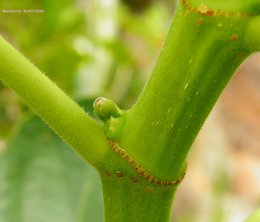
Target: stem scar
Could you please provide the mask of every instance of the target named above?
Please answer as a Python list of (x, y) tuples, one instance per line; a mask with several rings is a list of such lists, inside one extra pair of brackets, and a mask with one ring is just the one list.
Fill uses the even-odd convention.
[(231, 41), (236, 41), (238, 39), (238, 35), (234, 34), (232, 34), (230, 38)]
[(123, 177), (123, 173), (119, 171), (116, 172), (117, 177)]
[(203, 24), (203, 19), (201, 18), (198, 19), (198, 24), (201, 25)]
[(149, 186), (147, 189), (147, 192), (151, 193), (152, 191), (152, 190)]
[(195, 7), (191, 5), (188, 1), (189, 0), (180, 0), (182, 4), (186, 7), (188, 11), (197, 13), (203, 16), (207, 16), (222, 17), (227, 17), (225, 18), (234, 17), (247, 17), (256, 16), (257, 14), (252, 13), (240, 12), (236, 12), (220, 10), (216, 10), (210, 9), (207, 5), (203, 4), (202, 3), (199, 7)]
[(136, 177), (132, 177), (131, 180), (135, 183), (139, 182), (138, 181)]
[[(125, 160), (138, 172), (141, 177), (152, 183), (156, 185), (175, 185), (180, 183), (183, 179), (185, 175), (186, 169), (186, 167), (183, 174), (179, 179), (178, 179), (174, 181), (164, 181), (154, 177), (142, 167), (139, 163), (126, 153), (124, 149), (123, 149), (117, 144), (111, 140), (108, 140), (108, 142), (112, 150), (118, 155)], [(123, 175), (122, 173), (118, 171), (116, 174), (118, 177), (122, 177)], [(137, 182), (137, 178), (133, 177), (131, 178), (133, 182)]]

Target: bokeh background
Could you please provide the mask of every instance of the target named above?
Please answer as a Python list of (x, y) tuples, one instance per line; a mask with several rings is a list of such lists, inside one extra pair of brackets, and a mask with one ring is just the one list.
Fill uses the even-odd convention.
[[(96, 97), (103, 96), (113, 99), (124, 109), (130, 108), (137, 98), (150, 74), (166, 36), (175, 8), (176, 1), (170, 0), (153, 1), (149, 0), (19, 0), (0, 0), (0, 34), (19, 50), (81, 105), (83, 109), (91, 113), (92, 103)], [(260, 204), (260, 54), (254, 54), (242, 64), (237, 73), (225, 90), (203, 127), (193, 146), (189, 156), (187, 174), (176, 195), (174, 207), (173, 221), (180, 222), (240, 222), (249, 216)], [(0, 166), (4, 165), (3, 169), (12, 169), (16, 167), (12, 153), (7, 149), (19, 149), (19, 143), (11, 143), (18, 138), (27, 137), (26, 147), (40, 147), (36, 144), (31, 145), (30, 137), (34, 138), (35, 131), (22, 135), (17, 128), (22, 123), (30, 111), (13, 91), (1, 85), (0, 90), (0, 149), (1, 155)], [(101, 221), (102, 212), (101, 208), (102, 204), (100, 183), (93, 181), (98, 179), (91, 170), (76, 178), (84, 177), (88, 178), (79, 190), (86, 193), (92, 193), (85, 198), (92, 204), (85, 204), (83, 208), (88, 213), (77, 215), (73, 213), (65, 219), (47, 220), (48, 221)], [(9, 185), (8, 178), (20, 178), (21, 172), (11, 170), (6, 173), (0, 170), (0, 215), (7, 215), (10, 210), (14, 213), (17, 209), (16, 203), (9, 208), (10, 197), (17, 199), (17, 193), (13, 194), (12, 189), (18, 190), (25, 186), (26, 182), (20, 182), (31, 177), (21, 179), (19, 183), (11, 183), (14, 188), (6, 189)], [(24, 202), (20, 199), (20, 217), (17, 221), (45, 221), (27, 212), (22, 216)], [(4, 13), (3, 9), (43, 9), (45, 13)], [(43, 180), (31, 190), (36, 195), (44, 190), (39, 184), (49, 182)], [(42, 167), (43, 175), (48, 176), (45, 166), (50, 163), (49, 153), (44, 160)], [(38, 201), (29, 199), (29, 206), (42, 206)], [(44, 197), (48, 206), (48, 196), (55, 195), (47, 192)], [(20, 160), (21, 167), (28, 162), (26, 158)], [(93, 212), (98, 213), (100, 217), (90, 216)], [(55, 178), (67, 176), (56, 173)], [(50, 139), (56, 137), (49, 131)], [(73, 175), (66, 183), (72, 183)], [(52, 172), (53, 168), (48, 168), (48, 173)], [(70, 174), (74, 174), (74, 170), (70, 170)], [(65, 185), (60, 183), (60, 189)], [(1, 219), (7, 222), (13, 220)], [(95, 203), (95, 194), (98, 199)], [(49, 189), (56, 186), (52, 184)], [(54, 197), (51, 201), (57, 201)]]

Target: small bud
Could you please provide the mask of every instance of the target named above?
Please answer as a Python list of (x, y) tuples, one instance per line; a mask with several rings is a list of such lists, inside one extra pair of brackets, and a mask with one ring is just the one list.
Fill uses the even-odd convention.
[(99, 119), (104, 122), (105, 129), (105, 133), (108, 139), (115, 139), (119, 137), (125, 122), (125, 112), (118, 108), (116, 104), (111, 100), (102, 97), (98, 97), (95, 101), (93, 105), (94, 109), (94, 112)]
[(116, 118), (121, 116), (122, 114), (122, 110), (120, 110), (117, 106), (112, 100), (101, 97), (100, 97), (96, 99), (93, 106), (94, 107), (94, 111), (97, 117), (101, 120), (105, 122), (111, 118), (111, 117)]

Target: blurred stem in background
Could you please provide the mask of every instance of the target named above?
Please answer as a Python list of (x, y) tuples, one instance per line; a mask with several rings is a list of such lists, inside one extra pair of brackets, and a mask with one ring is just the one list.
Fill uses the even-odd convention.
[(118, 34), (118, 28), (117, 11), (118, 5), (117, 0), (101, 0), (85, 4), (85, 2), (82, 2), (83, 7), (87, 7), (91, 10), (95, 9), (97, 13), (93, 13), (91, 17), (88, 14), (88, 10), (85, 11), (86, 31), (91, 34), (88, 36), (83, 35), (76, 38), (74, 42), (74, 46), (78, 52), (83, 55), (86, 54), (90, 54), (92, 58), (88, 63), (81, 63), (79, 69), (79, 74), (77, 79), (76, 96), (80, 98), (89, 97), (96, 97), (105, 93), (105, 88), (106, 84), (110, 78), (111, 73), (110, 70), (114, 63), (111, 51), (103, 46), (109, 43), (114, 41)]
[(145, 9), (150, 6), (151, 6), (151, 4), (155, 1), (153, 0), (122, 0), (123, 4), (124, 3), (132, 9), (130, 10), (133, 10), (135, 12), (139, 12)]

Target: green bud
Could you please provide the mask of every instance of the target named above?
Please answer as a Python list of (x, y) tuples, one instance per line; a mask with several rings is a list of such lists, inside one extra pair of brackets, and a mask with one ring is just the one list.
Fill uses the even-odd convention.
[(96, 115), (100, 120), (105, 122), (111, 118), (111, 117), (114, 118), (120, 117), (122, 114), (122, 110), (120, 110), (117, 106), (112, 100), (101, 97), (100, 97), (96, 99), (93, 106), (94, 108), (94, 112)]
[(119, 137), (124, 125), (125, 120), (125, 116), (123, 115), (117, 118), (114, 118), (112, 117), (106, 122), (105, 127), (105, 133), (107, 137), (108, 138), (114, 140), (115, 140)]
[(111, 100), (102, 97), (98, 97), (95, 101), (93, 105), (95, 114), (100, 120), (104, 122), (105, 129), (105, 133), (108, 139), (116, 139), (119, 137), (125, 122), (125, 116), (123, 111), (117, 107), (117, 105)]

